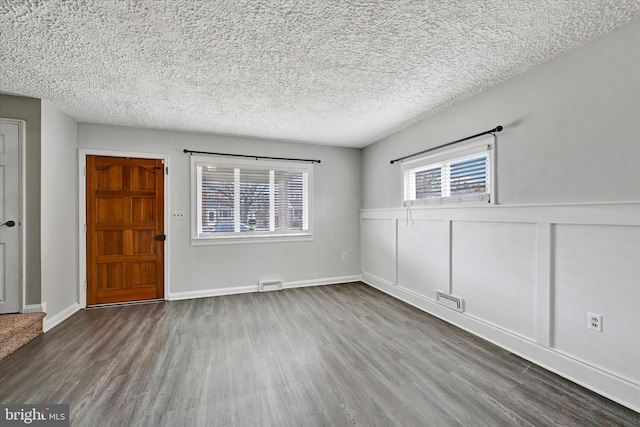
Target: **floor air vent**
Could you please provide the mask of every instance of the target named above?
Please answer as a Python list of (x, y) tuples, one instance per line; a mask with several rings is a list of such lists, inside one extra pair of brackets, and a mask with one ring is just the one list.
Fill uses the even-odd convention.
[(259, 284), (259, 291), (262, 292), (280, 290), (284, 289), (283, 288), (283, 284), (282, 280), (273, 280), (269, 281), (260, 281)]
[(441, 291), (436, 291), (436, 301), (440, 304), (444, 306), (460, 312), (464, 312), (464, 300), (460, 297), (448, 294)]

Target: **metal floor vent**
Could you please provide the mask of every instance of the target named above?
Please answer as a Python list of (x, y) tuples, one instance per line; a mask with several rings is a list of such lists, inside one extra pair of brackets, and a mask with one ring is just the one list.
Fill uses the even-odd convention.
[(445, 293), (441, 291), (436, 291), (436, 302), (444, 306), (460, 312), (464, 312), (464, 300), (460, 297)]
[(281, 290), (283, 289), (283, 284), (282, 280), (272, 280), (270, 281), (260, 281), (259, 284), (259, 292), (263, 292)]

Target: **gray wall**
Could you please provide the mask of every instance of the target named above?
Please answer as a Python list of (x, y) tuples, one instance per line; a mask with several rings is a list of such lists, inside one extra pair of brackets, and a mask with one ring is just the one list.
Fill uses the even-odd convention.
[[(322, 163), (314, 165), (313, 208), (313, 229), (314, 237), (312, 242), (262, 243), (207, 246), (191, 246), (189, 220), (171, 220), (168, 239), (170, 251), (170, 293), (194, 292), (257, 285), (260, 280), (281, 279), (286, 282), (292, 282), (359, 275), (359, 217), (361, 186), (361, 151), (356, 149), (258, 140), (246, 138), (153, 130), (80, 123), (78, 127), (78, 144), (80, 148), (132, 151), (146, 153), (167, 153), (170, 157), (170, 210), (184, 211), (187, 219), (191, 217), (190, 174), (190, 157), (181, 150), (186, 149), (284, 157), (321, 159)], [(340, 259), (341, 252), (347, 252), (349, 258), (345, 261)]]
[(40, 184), (41, 176), (40, 172), (41, 160), (41, 103), (40, 99), (0, 94), (0, 117), (5, 118), (24, 120), (26, 124), (25, 129), (26, 140), (24, 150), (26, 166), (25, 198), (26, 208), (24, 229), (26, 245), (26, 252), (25, 267), (26, 271), (25, 284), (25, 304), (41, 304), (41, 253), (40, 230), (40, 199), (41, 189)]
[(42, 217), (41, 222), (42, 271), (42, 300), (47, 302), (48, 318), (53, 317), (77, 302), (78, 278), (78, 181), (77, 148), (77, 123), (48, 102), (42, 100), (42, 156), (43, 160), (41, 170), (42, 180), (41, 187), (42, 191), (41, 204)]
[(363, 160), (363, 208), (399, 207), (402, 203), (399, 164), (389, 165), (390, 160), (502, 125), (506, 128), (497, 138), (497, 199), (501, 204), (524, 204), (640, 200), (640, 21), (636, 21), (613, 32), (433, 116), (364, 149)]

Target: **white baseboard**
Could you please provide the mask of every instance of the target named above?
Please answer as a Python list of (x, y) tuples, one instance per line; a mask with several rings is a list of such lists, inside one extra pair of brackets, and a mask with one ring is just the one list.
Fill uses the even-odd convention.
[(77, 312), (81, 309), (80, 305), (78, 303), (74, 303), (60, 312), (52, 316), (48, 315), (44, 318), (43, 325), (43, 331), (46, 332), (50, 330), (71, 316)]
[(464, 314), (449, 309), (438, 304), (434, 301), (364, 273), (361, 280), (368, 285), (486, 340), (531, 362), (635, 411), (640, 413), (640, 385), (587, 364), (581, 361), (516, 335)]
[(327, 285), (348, 283), (352, 282), (361, 281), (361, 275), (354, 275), (352, 276), (347, 276), (335, 277), (320, 279), (285, 282), (283, 284), (284, 289), (294, 288)]
[(46, 302), (42, 302), (41, 304), (34, 304), (24, 305), (22, 312), (25, 313), (33, 313), (42, 312), (46, 313), (47, 311), (46, 306)]
[[(181, 292), (169, 293), (167, 299), (171, 301), (229, 295), (241, 294), (255, 292), (259, 292), (259, 284), (254, 285), (229, 287), (223, 288)], [(286, 282), (282, 283), (284, 289), (324, 285), (345, 283), (357, 281), (361, 279), (361, 275), (354, 275), (352, 276), (346, 276), (307, 280)]]

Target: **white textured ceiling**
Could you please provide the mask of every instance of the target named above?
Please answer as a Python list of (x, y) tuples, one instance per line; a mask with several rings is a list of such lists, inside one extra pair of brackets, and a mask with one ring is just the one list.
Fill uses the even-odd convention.
[(0, 0), (0, 92), (46, 99), (79, 121), (250, 136), (315, 143), (361, 147), (586, 42), (640, 16), (640, 0), (398, 0), (218, 0), (214, 1), (128, 0)]

